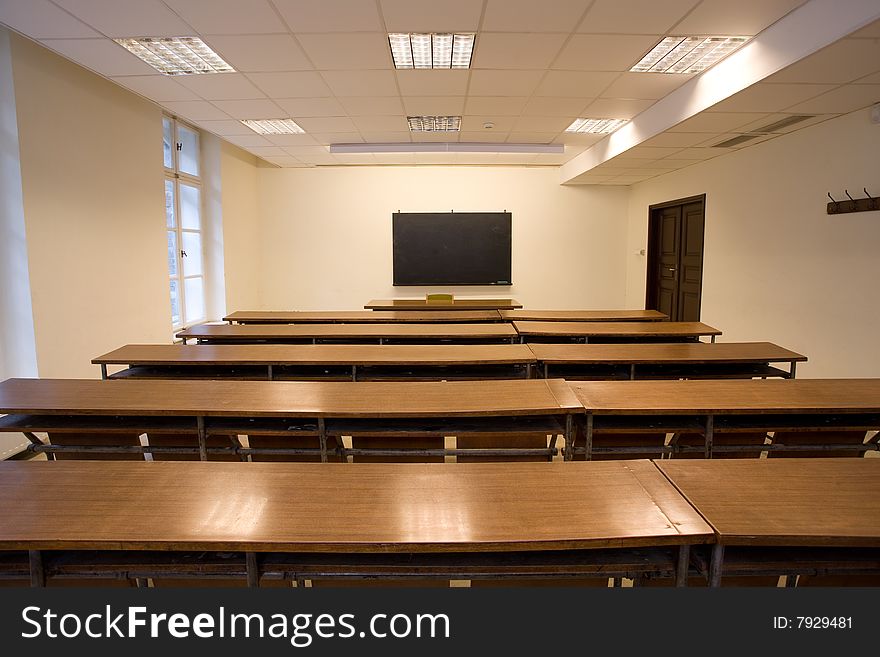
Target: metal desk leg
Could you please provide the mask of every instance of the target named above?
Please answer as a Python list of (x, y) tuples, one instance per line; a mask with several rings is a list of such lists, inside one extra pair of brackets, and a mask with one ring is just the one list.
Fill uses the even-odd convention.
[(549, 379), (548, 374), (549, 367), (547, 362), (545, 362), (544, 365), (543, 372), (543, 376), (546, 380), (548, 377)]
[(710, 339), (711, 344), (716, 342), (716, 336), (714, 335), (712, 335)]
[(273, 366), (271, 365), (267, 365), (267, 380), (269, 381), (273, 381), (274, 377), (273, 370)]
[(712, 549), (711, 559), (709, 569), (709, 587), (716, 588), (721, 586), (722, 565), (724, 552), (724, 546), (720, 544), (715, 544)]
[(352, 365), (351, 370), (351, 379), (354, 383), (355, 382), (357, 381), (357, 367), (356, 365)]
[(324, 418), (319, 418), (318, 421), (319, 436), (320, 450), (321, 462), (328, 463), (327, 444), (327, 438), (325, 422)]
[(246, 557), (247, 579), (247, 583), (248, 587), (259, 587), (259, 571), (257, 559), (257, 554), (253, 552), (244, 553)]
[(587, 414), (586, 418), (585, 437), (585, 460), (592, 460), (593, 432), (594, 434), (594, 416), (591, 414)]
[(532, 363), (527, 363), (529, 364), (526, 364), (525, 374), (525, 378), (530, 379), (534, 378), (534, 367)]
[(705, 458), (710, 459), (712, 458), (712, 454), (714, 433), (714, 415), (708, 415), (706, 420), (705, 433)]
[(796, 372), (796, 362), (792, 361), (790, 365), (790, 370), (789, 377), (787, 378), (793, 379), (795, 378)]
[(46, 587), (44, 565), (43, 567), (42, 553), (37, 550), (28, 550), (30, 574), (30, 587)]
[(574, 440), (574, 426), (573, 428), (574, 418), (572, 414), (567, 414), (565, 420), (564, 436), (566, 453), (564, 460), (569, 460), (569, 456)]
[(207, 453), (206, 436), (205, 424), (204, 417), (199, 416), (197, 418), (197, 424), (198, 440), (200, 461), (207, 461), (208, 459)]
[(636, 367), (635, 364), (631, 364), (630, 369), (630, 380), (635, 380), (635, 371)]
[(101, 376), (102, 380), (106, 380), (108, 377), (107, 366), (106, 364), (102, 364), (100, 365), (101, 371)]
[(687, 586), (688, 575), (690, 556), (690, 545), (681, 545), (679, 551), (676, 572), (675, 587), (683, 587)]

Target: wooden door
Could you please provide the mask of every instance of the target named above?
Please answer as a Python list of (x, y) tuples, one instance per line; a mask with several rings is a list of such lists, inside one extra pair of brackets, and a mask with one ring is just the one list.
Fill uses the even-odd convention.
[(700, 321), (705, 196), (701, 196), (650, 206), (649, 211), (649, 231), (646, 309), (655, 309), (668, 315), (671, 321)]

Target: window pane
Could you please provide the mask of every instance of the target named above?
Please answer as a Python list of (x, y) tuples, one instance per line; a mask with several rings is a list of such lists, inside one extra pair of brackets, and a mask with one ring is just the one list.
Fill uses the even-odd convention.
[(170, 230), (167, 231), (168, 253), (168, 267), (170, 276), (178, 276), (177, 257), (177, 236), (176, 231)]
[(163, 116), (163, 142), (164, 164), (165, 168), (173, 169), (173, 123), (171, 119)]
[(181, 225), (183, 229), (200, 230), (200, 191), (198, 187), (187, 185), (182, 183), (179, 185), (180, 201)]
[(165, 180), (165, 202), (166, 222), (167, 228), (174, 228), (176, 224), (175, 221), (174, 193), (174, 182), (170, 180)]
[(186, 255), (182, 258), (183, 264), (183, 272), (185, 277), (202, 274), (202, 257), (201, 238), (200, 233), (182, 232), (182, 247), (183, 251)]
[(183, 126), (178, 123), (178, 138), (181, 148), (178, 152), (178, 164), (180, 172), (195, 176), (199, 176), (199, 146), (198, 133)]
[(177, 280), (170, 280), (170, 287), (171, 310), (172, 318), (172, 326), (176, 327), (182, 324), (180, 312), (179, 287), (179, 284)]
[(185, 292), (186, 314), (187, 323), (203, 320), (205, 316), (204, 297), (203, 280), (201, 277), (185, 279)]

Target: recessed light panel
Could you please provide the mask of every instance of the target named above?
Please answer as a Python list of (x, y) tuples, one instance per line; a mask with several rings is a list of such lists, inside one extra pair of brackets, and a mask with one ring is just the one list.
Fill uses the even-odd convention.
[(400, 69), (466, 69), (470, 67), (475, 38), (475, 34), (427, 33), (390, 33), (388, 37), (395, 68)]
[(456, 132), (460, 130), (461, 116), (408, 116), (407, 119), (409, 126), (411, 132)]
[(601, 134), (613, 132), (628, 122), (626, 119), (594, 119), (578, 118), (564, 131), (568, 133), (596, 133)]
[(241, 120), (241, 123), (260, 134), (271, 134), (275, 135), (280, 134), (300, 134), (305, 133), (303, 129), (291, 119), (264, 119), (262, 120)]
[(710, 67), (745, 43), (749, 37), (733, 36), (735, 37), (719, 36), (702, 37), (668, 36), (661, 41), (629, 71), (634, 72), (687, 73), (699, 73)]
[(234, 72), (234, 69), (200, 39), (196, 37), (145, 37), (141, 38), (119, 38), (114, 41), (160, 72), (167, 75), (181, 75)]

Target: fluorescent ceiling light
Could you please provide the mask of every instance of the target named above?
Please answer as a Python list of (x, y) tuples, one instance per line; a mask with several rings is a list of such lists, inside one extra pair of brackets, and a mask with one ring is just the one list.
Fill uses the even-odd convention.
[(251, 129), (260, 134), (300, 134), (305, 133), (303, 129), (291, 119), (263, 119), (261, 120), (241, 120), (240, 122)]
[(349, 143), (329, 144), (330, 153), (409, 153), (432, 152), (467, 153), (564, 153), (564, 144), (541, 144), (529, 143), (525, 144), (509, 143), (440, 142), (415, 143), (407, 142), (401, 143)]
[(597, 133), (601, 134), (613, 132), (628, 122), (626, 119), (594, 119), (578, 118), (564, 131), (568, 133)]
[(739, 36), (730, 37), (722, 36), (698, 37), (668, 36), (661, 41), (629, 71), (634, 72), (687, 73), (699, 73), (713, 65), (745, 43), (749, 37)]
[(456, 132), (460, 130), (461, 116), (407, 116), (410, 132)]
[(388, 37), (395, 68), (400, 69), (466, 69), (470, 67), (475, 38), (475, 34), (427, 33), (389, 33)]
[(119, 38), (114, 41), (160, 72), (167, 75), (179, 75), (234, 72), (234, 69), (200, 39), (196, 37), (144, 37), (140, 38)]

